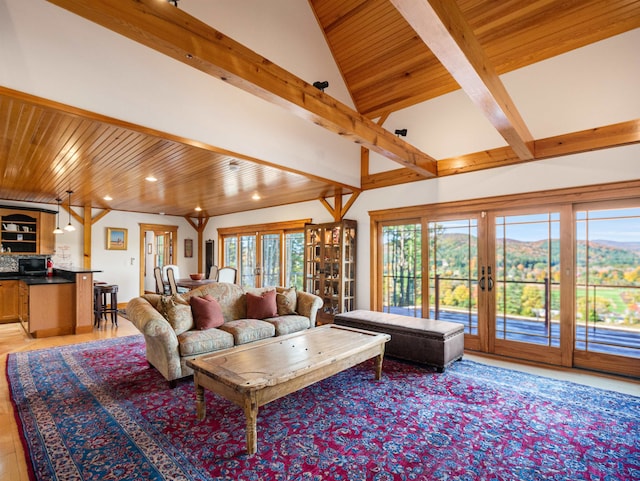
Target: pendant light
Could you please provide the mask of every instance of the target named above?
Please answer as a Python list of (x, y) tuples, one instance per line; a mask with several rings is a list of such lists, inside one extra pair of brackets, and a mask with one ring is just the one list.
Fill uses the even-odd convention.
[(63, 229), (69, 232), (75, 231), (75, 227), (71, 224), (71, 195), (74, 191), (69, 190), (65, 192), (67, 192), (69, 200), (68, 203), (69, 218), (69, 222), (67, 226)]
[(64, 232), (59, 226), (59, 220), (60, 206), (61, 200), (60, 198), (56, 198), (57, 204), (56, 227), (53, 232), (53, 234), (63, 234)]

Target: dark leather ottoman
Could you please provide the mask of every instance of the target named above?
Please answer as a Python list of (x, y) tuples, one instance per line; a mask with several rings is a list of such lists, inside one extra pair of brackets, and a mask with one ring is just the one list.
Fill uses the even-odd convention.
[(356, 310), (335, 315), (334, 322), (337, 324), (377, 332), (391, 334), (391, 340), (386, 344), (385, 355), (434, 366), (441, 372), (451, 363), (462, 358), (464, 347), (464, 326), (458, 323), (446, 321), (442, 321), (364, 310)]

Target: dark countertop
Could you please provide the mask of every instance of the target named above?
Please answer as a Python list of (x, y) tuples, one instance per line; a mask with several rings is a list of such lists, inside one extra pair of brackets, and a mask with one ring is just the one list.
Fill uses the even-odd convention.
[(30, 276), (20, 275), (16, 272), (0, 272), (0, 280), (15, 280), (24, 281), (28, 285), (35, 285), (58, 284), (72, 283), (75, 281), (64, 278), (60, 276), (46, 277), (48, 276)]
[(66, 272), (75, 274), (80, 273), (91, 273), (102, 272), (102, 270), (90, 269), (79, 267), (71, 267), (61, 268), (55, 267), (53, 272), (57, 271)]

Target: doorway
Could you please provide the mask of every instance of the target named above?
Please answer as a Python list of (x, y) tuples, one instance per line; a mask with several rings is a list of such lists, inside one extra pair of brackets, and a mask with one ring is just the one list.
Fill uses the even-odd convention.
[(140, 290), (141, 294), (148, 292), (156, 292), (153, 268), (177, 263), (177, 253), (175, 248), (178, 244), (178, 226), (172, 225), (150, 224), (140, 224)]

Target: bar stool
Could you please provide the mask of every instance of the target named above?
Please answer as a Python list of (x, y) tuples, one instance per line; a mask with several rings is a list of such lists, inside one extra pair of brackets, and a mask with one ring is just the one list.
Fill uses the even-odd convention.
[(107, 314), (111, 314), (111, 321), (113, 325), (117, 326), (117, 318), (118, 306), (117, 299), (118, 285), (98, 284), (94, 284), (94, 326), (99, 326), (102, 318), (104, 317), (105, 321), (107, 320)]

